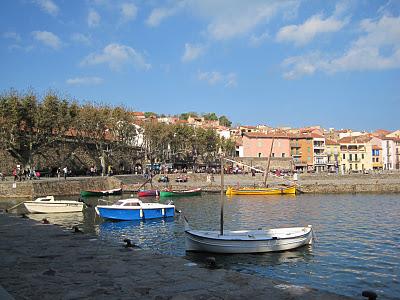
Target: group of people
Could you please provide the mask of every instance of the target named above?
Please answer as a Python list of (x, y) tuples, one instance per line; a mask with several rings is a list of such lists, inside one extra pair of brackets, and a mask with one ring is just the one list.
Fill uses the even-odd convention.
[[(12, 176), (13, 174), (14, 180), (14, 181), (18, 181), (36, 179), (40, 179), (40, 172), (33, 169), (28, 168), (22, 169), (20, 165), (17, 165), (17, 167), (13, 169)], [(5, 178), (3, 174), (2, 173), (3, 181)]]

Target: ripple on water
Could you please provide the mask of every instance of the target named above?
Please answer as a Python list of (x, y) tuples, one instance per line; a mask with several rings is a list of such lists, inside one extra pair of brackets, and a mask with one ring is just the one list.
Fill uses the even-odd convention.
[[(237, 270), (241, 272), (280, 279), (298, 285), (307, 285), (316, 288), (359, 298), (362, 290), (371, 289), (377, 291), (380, 299), (399, 299), (400, 291), (400, 198), (396, 195), (303, 195), (293, 197), (247, 197), (239, 196), (230, 198), (225, 204), (225, 229), (250, 229), (313, 225), (318, 240), (310, 247), (304, 247), (293, 251), (252, 255), (213, 255), (223, 267)], [(96, 217), (93, 208), (86, 208), (83, 214), (61, 215), (50, 215), (46, 216), (51, 223), (55, 223), (70, 229), (74, 225), (78, 225), (86, 232), (97, 234), (101, 239), (114, 243), (119, 243), (125, 238), (129, 238), (134, 243), (142, 248), (165, 254), (183, 256), (201, 264), (209, 254), (185, 253), (183, 222), (180, 218), (137, 222), (106, 222)], [(188, 197), (174, 200), (177, 209), (182, 210), (188, 218), (192, 227), (197, 229), (212, 230), (219, 230), (219, 195), (205, 195), (201, 197)], [(87, 200), (92, 204), (96, 204), (97, 198)], [(36, 220), (44, 219), (42, 215)], [(153, 202), (157, 199), (145, 200)]]

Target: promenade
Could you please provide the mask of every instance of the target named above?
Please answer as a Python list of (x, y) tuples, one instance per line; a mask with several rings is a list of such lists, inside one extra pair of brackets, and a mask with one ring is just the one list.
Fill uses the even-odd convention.
[(166, 256), (135, 248), (126, 248), (122, 244), (112, 244), (99, 240), (94, 236), (68, 231), (55, 225), (43, 225), (32, 220), (6, 214), (0, 213), (0, 293), (5, 300), (5, 293), (1, 291), (1, 285), (14, 299), (158, 299), (274, 299), (278, 300), (301, 299), (317, 299), (334, 300), (351, 298), (279, 281), (222, 269), (209, 269), (202, 265), (196, 265), (183, 258)]

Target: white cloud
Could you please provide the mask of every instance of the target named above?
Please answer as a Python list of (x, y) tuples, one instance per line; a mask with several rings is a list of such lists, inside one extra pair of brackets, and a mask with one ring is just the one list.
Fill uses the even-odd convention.
[(3, 38), (10, 39), (14, 40), (16, 42), (20, 42), (21, 40), (21, 38), (19, 34), (15, 32), (10, 31), (8, 32), (4, 32), (2, 35)]
[(201, 81), (205, 81), (209, 84), (211, 85), (215, 85), (220, 83), (224, 85), (226, 87), (233, 87), (237, 85), (237, 75), (234, 73), (229, 73), (225, 75), (217, 71), (213, 71), (209, 72), (198, 72), (197, 78)]
[(79, 44), (88, 45), (92, 44), (91, 43), (91, 39), (87, 36), (81, 33), (73, 33), (71, 36), (71, 40)]
[(256, 35), (252, 35), (250, 38), (250, 45), (255, 46), (255, 47), (259, 46), (265, 41), (269, 38), (269, 36), (268, 32), (265, 32), (257, 36)]
[(247, 34), (259, 25), (266, 23), (278, 14), (297, 9), (298, 5), (298, 0), (254, 0), (250, 1), (234, 0), (176, 0), (168, 7), (158, 7), (153, 10), (147, 20), (147, 24), (151, 26), (158, 26), (163, 20), (176, 14), (184, 10), (191, 14), (207, 20), (208, 24), (206, 34), (211, 38), (217, 40), (224, 40)]
[(134, 3), (123, 3), (121, 6), (121, 13), (123, 21), (130, 21), (135, 19), (137, 14), (138, 9), (137, 8)]
[(39, 5), (42, 10), (51, 15), (54, 16), (58, 15), (59, 11), (59, 7), (51, 0), (35, 0), (35, 3)]
[(151, 64), (147, 63), (143, 55), (132, 48), (128, 46), (113, 43), (106, 46), (101, 53), (92, 53), (87, 56), (81, 63), (83, 65), (87, 65), (108, 64), (111, 69), (116, 70), (121, 69), (123, 65), (131, 64), (140, 69), (147, 70), (151, 68)]
[(304, 75), (310, 75), (318, 71), (330, 73), (349, 71), (383, 70), (388, 69), (400, 68), (400, 17), (383, 16), (375, 22), (369, 19), (366, 19), (360, 22), (360, 28), (365, 34), (354, 41), (346, 52), (340, 56), (323, 56), (319, 53), (315, 53), (302, 56), (292, 57), (285, 60), (282, 65), (289, 70), (284, 73), (284, 77), (288, 79), (292, 79), (300, 77)]
[(185, 51), (182, 57), (182, 62), (188, 62), (196, 59), (203, 54), (204, 54), (206, 47), (202, 45), (194, 45), (187, 43), (185, 45)]
[(88, 26), (94, 28), (92, 27), (97, 27), (100, 23), (101, 18), (100, 16), (95, 10), (91, 9), (88, 14), (87, 20)]
[(36, 40), (41, 42), (47, 46), (53, 48), (53, 49), (57, 49), (61, 48), (62, 44), (62, 43), (59, 37), (51, 32), (45, 31), (33, 31), (32, 34), (33, 36)]
[(157, 27), (163, 20), (176, 14), (184, 7), (185, 3), (185, 1), (181, 1), (172, 6), (173, 7), (157, 8), (153, 9), (146, 21), (146, 25), (153, 27)]
[(307, 19), (302, 25), (292, 25), (286, 26), (281, 28), (277, 34), (277, 41), (282, 42), (294, 42), (298, 46), (304, 45), (308, 43), (312, 40), (318, 35), (324, 33), (336, 32), (340, 30), (347, 24), (348, 20), (341, 20), (337, 19), (333, 16), (325, 19), (323, 19), (322, 15), (315, 15)]
[(102, 83), (103, 83), (103, 79), (99, 77), (74, 77), (76, 78), (71, 78), (66, 80), (66, 83), (69, 85), (75, 85), (79, 86), (84, 85), (98, 85)]

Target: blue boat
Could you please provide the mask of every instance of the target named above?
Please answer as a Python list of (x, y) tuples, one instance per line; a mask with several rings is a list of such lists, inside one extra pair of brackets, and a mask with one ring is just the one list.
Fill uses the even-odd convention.
[(101, 217), (107, 219), (128, 221), (129, 220), (136, 220), (151, 219), (160, 218), (173, 217), (175, 213), (175, 206), (171, 204), (148, 203), (144, 203), (138, 199), (134, 198), (127, 199), (123, 199), (118, 201), (112, 205), (99, 205), (95, 207), (96, 213)]

